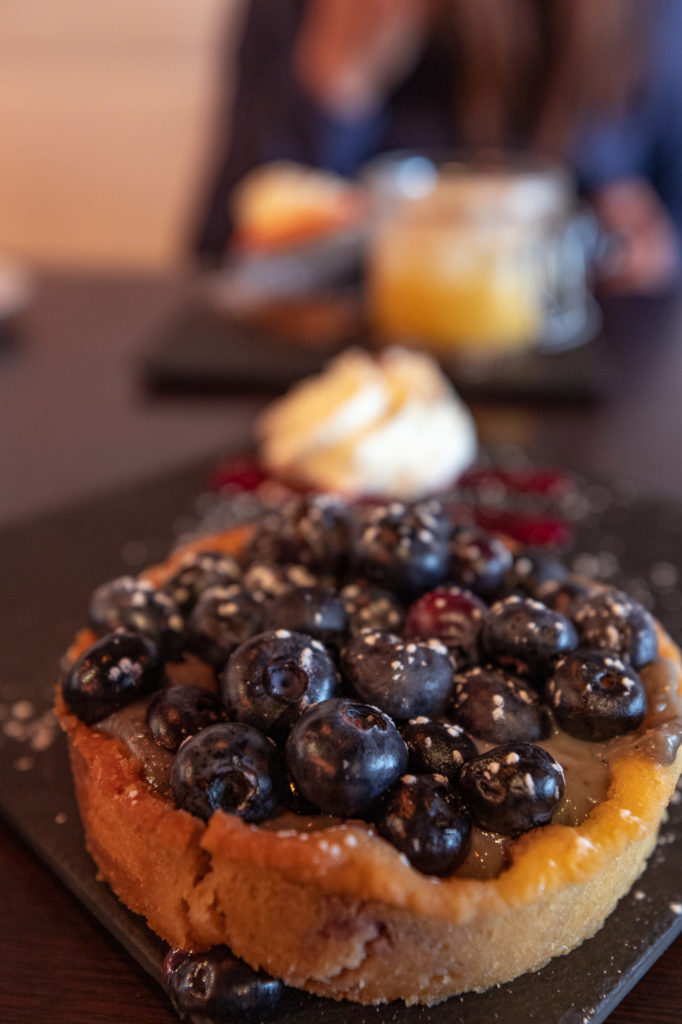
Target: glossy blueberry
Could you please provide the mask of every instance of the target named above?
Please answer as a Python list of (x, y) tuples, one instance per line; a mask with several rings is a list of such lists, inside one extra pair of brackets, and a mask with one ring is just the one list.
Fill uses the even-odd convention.
[(207, 727), (184, 741), (175, 758), (171, 774), (171, 786), (176, 805), (205, 821), (218, 809), (238, 816), (247, 822), (259, 822), (269, 817), (277, 805), (284, 778), (282, 763), (275, 744), (256, 729), (244, 723), (224, 722)]
[(584, 603), (585, 599), (599, 592), (602, 587), (582, 577), (570, 574), (561, 580), (551, 580), (541, 583), (533, 596), (548, 607), (560, 613), (572, 621), (578, 608)]
[(407, 762), (407, 748), (392, 720), (376, 708), (345, 699), (335, 698), (315, 705), (302, 716), (291, 731), (286, 746), (287, 767), (301, 794), (323, 812), (342, 817), (361, 816), (369, 812), (376, 801), (405, 770)]
[(270, 510), (259, 519), (253, 533), (246, 546), (242, 559), (244, 565), (263, 564), (273, 565), (285, 560), (281, 543), (281, 538), (284, 521), (283, 510), (280, 508), (276, 510)]
[(506, 594), (517, 593), (535, 598), (539, 587), (549, 582), (558, 583), (564, 580), (568, 574), (566, 567), (555, 557), (543, 549), (524, 547), (514, 553), (511, 567), (505, 575), (503, 583), (503, 589)]
[(456, 667), (460, 669), (479, 662), (479, 638), (488, 610), (484, 602), (470, 591), (454, 586), (446, 586), (437, 588), (421, 596), (408, 610), (404, 631), (407, 637), (425, 638), (432, 637), (441, 640), (453, 656)]
[(178, 607), (168, 594), (156, 589), (149, 580), (129, 576), (123, 576), (98, 586), (91, 596), (88, 612), (91, 627), (101, 635), (119, 628), (145, 635), (158, 644), (163, 657), (169, 659), (180, 658), (184, 645), (184, 619)]
[(213, 724), (225, 720), (226, 715), (222, 703), (216, 694), (201, 686), (178, 683), (164, 688), (155, 695), (147, 710), (146, 721), (154, 739), (158, 745), (174, 752), (186, 738)]
[(78, 658), (66, 673), (62, 681), (62, 694), (69, 709), (88, 725), (95, 723), (152, 691), (161, 684), (162, 674), (157, 648), (152, 641), (142, 635), (121, 630), (101, 638)]
[(657, 656), (658, 648), (656, 629), (653, 618), (643, 606), (621, 591), (609, 588), (587, 597), (574, 614), (574, 619), (582, 647), (608, 651), (626, 660), (636, 668), (642, 667)]
[(489, 743), (496, 744), (518, 741), (534, 741), (547, 737), (551, 726), (549, 714), (538, 698), (523, 682), (502, 669), (489, 666), (477, 666), (455, 676), (455, 683), (449, 713), (454, 720), (471, 734)]
[(636, 729), (643, 722), (647, 709), (647, 698), (642, 682), (635, 671), (616, 656), (605, 652), (578, 649), (556, 661), (553, 674), (546, 684), (547, 700), (561, 729), (573, 736), (586, 740), (606, 740)]
[(475, 822), (483, 829), (512, 836), (519, 835), (529, 829), (548, 824), (564, 793), (565, 781), (562, 767), (542, 748), (529, 743), (509, 743), (494, 748), (464, 763), (459, 776), (458, 787)]
[(151, 582), (128, 575), (115, 578), (99, 585), (91, 594), (88, 609), (88, 621), (93, 630), (102, 636), (118, 628), (128, 627), (128, 623), (123, 621), (124, 617), (137, 615), (137, 621), (130, 625), (132, 631), (146, 632), (147, 621), (144, 616), (155, 591)]
[(307, 569), (302, 566), (294, 564), (278, 564), (260, 561), (254, 561), (245, 571), (241, 583), (245, 590), (257, 601), (262, 603), (283, 593), (295, 587), (306, 587), (315, 585), (318, 581)]
[(188, 644), (191, 650), (218, 670), (222, 668), (231, 654), (239, 645), (262, 629), (263, 607), (240, 585), (234, 584), (226, 587), (218, 585), (210, 587), (201, 594), (189, 617), (187, 628)]
[(366, 631), (351, 638), (341, 654), (342, 676), (359, 698), (378, 707), (397, 720), (405, 720), (421, 715), (431, 716), (441, 709), (452, 686), (453, 668), (446, 648), (439, 640), (409, 641), (389, 633)]
[(283, 629), (260, 633), (234, 650), (222, 675), (221, 684), (223, 700), (230, 716), (236, 720), (250, 723), (268, 734), (279, 733), (282, 720), (293, 721), (297, 713), (317, 702), (333, 697), (339, 687), (334, 663), (321, 642), (309, 636)]
[(482, 647), (487, 657), (498, 665), (523, 678), (542, 683), (550, 669), (554, 658), (575, 648), (578, 642), (575, 628), (568, 619), (535, 600), (514, 595), (492, 605), (481, 635)]
[(451, 779), (457, 775), (464, 761), (476, 756), (477, 749), (473, 741), (460, 725), (434, 721), (424, 717), (417, 717), (401, 727), (401, 734), (408, 748), (408, 771), (415, 775), (428, 774), (437, 774)]
[(358, 579), (344, 586), (339, 593), (347, 614), (349, 631), (354, 634), (364, 629), (399, 632), (403, 624), (404, 616), (404, 609), (396, 597), (390, 591), (371, 585), (364, 580)]
[(484, 597), (489, 597), (499, 592), (506, 574), (512, 567), (512, 555), (499, 538), (477, 527), (459, 527), (454, 531), (450, 544), (450, 555), (448, 577), (457, 585)]
[(432, 501), (408, 507), (398, 502), (375, 508), (369, 513), (356, 541), (355, 552), (359, 574), (371, 582), (402, 595), (413, 596), (433, 587), (442, 581), (446, 574), (448, 561), (449, 523), (441, 507), (437, 502)]
[(335, 591), (318, 585), (309, 587), (291, 589), (267, 602), (265, 609), (263, 628), (269, 630), (280, 628), (307, 634), (320, 640), (324, 643), (337, 647), (342, 643), (347, 629), (347, 617), (344, 603)]
[(238, 582), (241, 576), (241, 570), (236, 560), (225, 552), (208, 550), (204, 551), (191, 552), (185, 555), (176, 571), (164, 585), (162, 589), (175, 603), (183, 615), (187, 615), (195, 605), (199, 597), (206, 589), (217, 585), (226, 587)]
[(423, 873), (443, 877), (451, 875), (467, 856), (471, 834), (471, 818), (458, 794), (450, 788), (444, 775), (404, 775), (389, 793), (382, 813), (377, 822), (377, 831), (406, 856), (414, 867)]
[(182, 1018), (216, 1024), (241, 1019), (258, 1019), (274, 1010), (283, 993), (283, 983), (261, 971), (255, 971), (231, 953), (227, 946), (216, 946), (206, 952), (191, 952), (171, 948), (164, 961), (164, 981), (176, 1011)]
[(318, 573), (341, 573), (345, 567), (350, 547), (351, 517), (348, 507), (336, 498), (326, 495), (311, 495), (297, 499), (285, 507), (280, 533), (280, 549), (282, 553), (282, 560), (300, 564)]

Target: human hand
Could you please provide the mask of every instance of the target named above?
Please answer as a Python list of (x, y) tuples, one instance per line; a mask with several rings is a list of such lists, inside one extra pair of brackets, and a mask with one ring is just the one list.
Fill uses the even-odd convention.
[(676, 229), (655, 190), (645, 180), (633, 178), (612, 183), (600, 189), (593, 197), (594, 208), (603, 228), (614, 236), (614, 244), (605, 259), (600, 283), (605, 290), (615, 293), (653, 293), (667, 289), (673, 284), (680, 270), (680, 259)]
[(350, 118), (367, 114), (381, 105), (392, 88), (405, 78), (418, 59), (437, 6), (434, 0), (309, 0), (294, 54), (294, 68), (300, 82), (316, 102), (338, 116)]

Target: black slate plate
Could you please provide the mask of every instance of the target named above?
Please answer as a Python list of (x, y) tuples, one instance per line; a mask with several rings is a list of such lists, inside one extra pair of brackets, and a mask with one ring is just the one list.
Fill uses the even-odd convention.
[[(48, 714), (59, 658), (82, 621), (88, 594), (102, 580), (162, 557), (173, 538), (189, 526), (209, 500), (200, 494), (208, 467), (200, 467), (13, 529), (0, 538), (3, 614), (0, 618), (0, 811), (28, 843), (151, 975), (158, 979), (165, 948), (140, 919), (121, 906), (103, 883), (96, 882), (94, 867), (85, 852), (63, 742)], [(291, 992), (274, 1019), (275, 1024), (443, 1024), (456, 1018), (464, 1024), (583, 1024), (601, 1022), (682, 929), (679, 865), (682, 852), (682, 801), (675, 802), (646, 872), (596, 936), (570, 955), (558, 958), (541, 971), (482, 994), (467, 994), (433, 1008), (404, 1008), (400, 1003), (374, 1009), (335, 1003)], [(679, 641), (682, 634), (682, 595), (678, 589), (674, 562), (682, 562), (682, 508), (592, 486), (587, 489), (576, 557), (583, 550), (597, 553), (597, 563), (617, 581), (652, 598), (655, 611)]]
[[(233, 393), (246, 391), (283, 391), (302, 377), (319, 372), (342, 345), (354, 344), (372, 348), (372, 338), (361, 325), (345, 335), (317, 345), (299, 344), (294, 333), (285, 338), (286, 344), (262, 327), (242, 323), (207, 307), (195, 304), (164, 324), (157, 335), (150, 340), (141, 368), (144, 381), (152, 390), (163, 392)], [(466, 400), (527, 400), (540, 402), (555, 401), (578, 403), (598, 401), (608, 393), (609, 381), (608, 360), (598, 339), (593, 343), (551, 353), (537, 349), (484, 363), (463, 363), (454, 358), (441, 358), (441, 365)]]

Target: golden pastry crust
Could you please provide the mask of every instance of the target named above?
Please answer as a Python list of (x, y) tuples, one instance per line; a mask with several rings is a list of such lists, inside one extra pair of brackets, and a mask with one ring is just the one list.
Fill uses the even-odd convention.
[[(633, 739), (612, 761), (608, 794), (580, 826), (550, 825), (527, 833), (514, 843), (511, 866), (494, 879), (434, 878), (416, 872), (394, 848), (359, 822), (306, 831), (247, 825), (237, 817), (217, 812), (205, 823), (173, 805), (143, 781), (139, 764), (118, 739), (85, 725), (67, 711), (59, 691), (56, 710), (68, 737), (74, 780), (88, 847), (101, 875), (129, 908), (145, 916), (151, 928), (172, 945), (195, 950), (226, 942), (238, 956), (293, 985), (321, 995), (372, 1004), (401, 998), (408, 1003), (434, 1003), (459, 992), (484, 989), (539, 968), (554, 956), (568, 952), (595, 933), (644, 868), (682, 768), (682, 749), (671, 764), (659, 764)], [(659, 655), (668, 662), (682, 696), (682, 663), (678, 649), (659, 626)], [(245, 534), (234, 532), (198, 545), (235, 552), (242, 545)], [(176, 568), (182, 552), (147, 574), (159, 583)], [(70, 652), (73, 658), (95, 638), (85, 629)]]

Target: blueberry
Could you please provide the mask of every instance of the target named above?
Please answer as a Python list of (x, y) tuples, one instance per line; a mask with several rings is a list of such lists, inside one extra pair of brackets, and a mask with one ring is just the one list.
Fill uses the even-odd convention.
[(576, 612), (585, 599), (595, 594), (601, 590), (600, 586), (587, 579), (570, 574), (561, 580), (551, 580), (541, 583), (533, 596), (548, 607), (559, 612), (567, 618), (573, 620)]
[(432, 715), (442, 707), (452, 685), (453, 669), (446, 647), (439, 640), (408, 641), (389, 633), (366, 631), (352, 638), (341, 653), (342, 675), (359, 698), (379, 707), (396, 720), (405, 720), (421, 715)]
[(239, 721), (248, 722), (267, 733), (279, 732), (280, 720), (288, 718), (315, 703), (332, 697), (339, 686), (334, 664), (321, 642), (301, 633), (280, 629), (259, 634), (237, 648), (229, 659), (221, 680), (223, 700), (230, 716)]
[(513, 836), (549, 823), (564, 793), (565, 781), (562, 767), (542, 748), (529, 743), (509, 743), (494, 748), (465, 763), (459, 775), (458, 787), (475, 821), (482, 829)]
[(211, 586), (201, 594), (188, 620), (188, 645), (191, 650), (218, 670), (224, 666), (231, 653), (242, 643), (262, 629), (263, 607), (239, 584), (228, 586)]
[(279, 542), (283, 560), (301, 564), (316, 572), (338, 574), (344, 570), (350, 548), (351, 516), (347, 506), (337, 499), (328, 495), (312, 495), (297, 499), (285, 507), (279, 537)]
[(479, 657), (479, 639), (481, 630), (487, 615), (487, 607), (484, 602), (470, 591), (454, 586), (447, 586), (438, 588), (421, 596), (408, 610), (404, 631), (406, 636), (423, 638), (432, 637), (442, 641), (453, 656), (455, 665), (459, 668), (478, 663)]
[(626, 594), (616, 589), (605, 589), (587, 597), (575, 612), (574, 619), (582, 647), (608, 651), (628, 661), (637, 669), (657, 657), (658, 647), (656, 629), (653, 618), (644, 607)]
[(423, 717), (416, 717), (401, 728), (401, 734), (408, 748), (408, 771), (415, 775), (428, 774), (437, 774), (453, 779), (458, 774), (463, 762), (477, 755), (477, 749), (473, 741), (460, 725), (433, 721)]
[(500, 539), (484, 530), (474, 526), (457, 528), (454, 532), (450, 544), (449, 577), (455, 584), (484, 597), (489, 597), (500, 591), (505, 575), (512, 567), (512, 555)]
[(518, 593), (526, 596), (535, 597), (539, 587), (549, 582), (558, 583), (564, 580), (568, 574), (566, 567), (557, 559), (545, 550), (529, 547), (525, 547), (514, 553), (512, 565), (504, 577), (503, 588), (507, 594)]
[(175, 752), (186, 738), (208, 726), (225, 719), (225, 710), (217, 695), (203, 687), (190, 684), (174, 684), (163, 689), (155, 695), (147, 710), (146, 721), (154, 739), (160, 746)]
[(168, 594), (185, 616), (191, 611), (200, 596), (207, 588), (218, 585), (226, 587), (238, 582), (241, 576), (241, 570), (236, 560), (225, 552), (208, 550), (187, 553), (183, 558), (178, 569), (166, 582), (162, 589), (164, 593)]
[(164, 981), (175, 1009), (180, 1016), (204, 1023), (259, 1018), (275, 1009), (283, 991), (283, 983), (261, 971), (255, 971), (233, 955), (226, 946), (216, 946), (206, 952), (191, 952), (171, 948), (164, 961)]
[(316, 638), (327, 644), (338, 646), (342, 643), (347, 627), (347, 617), (344, 603), (334, 590), (320, 586), (307, 587), (290, 589), (267, 602), (264, 617), (264, 629), (282, 628), (307, 634)]
[(375, 802), (405, 770), (407, 762), (407, 748), (391, 719), (376, 708), (336, 697), (315, 705), (300, 718), (290, 733), (286, 747), (287, 766), (301, 794), (323, 812), (342, 817), (360, 816), (370, 811)]
[(243, 564), (247, 566), (255, 564), (275, 564), (284, 560), (281, 542), (281, 537), (284, 521), (282, 509), (270, 510), (260, 518), (254, 531), (247, 544), (242, 557)]
[(642, 682), (635, 671), (614, 655), (597, 651), (577, 650), (559, 659), (556, 663), (553, 674), (546, 686), (547, 698), (559, 726), (567, 733), (581, 739), (595, 741), (606, 740), (635, 729), (643, 722), (647, 709), (647, 698)]
[(356, 540), (355, 551), (359, 573), (370, 581), (397, 593), (414, 596), (440, 583), (446, 575), (448, 559), (449, 524), (441, 507), (437, 502), (420, 503), (409, 508), (397, 502), (387, 506), (379, 506), (368, 513), (367, 519)]
[(574, 627), (568, 619), (535, 600), (513, 595), (492, 605), (481, 635), (482, 645), (487, 657), (517, 675), (535, 682), (543, 682), (546, 675), (550, 670), (553, 658), (577, 647), (577, 635)]
[(247, 822), (259, 822), (269, 817), (276, 807), (283, 782), (283, 768), (275, 745), (258, 730), (247, 724), (228, 722), (209, 726), (184, 741), (175, 758), (171, 774), (171, 786), (176, 805), (205, 820), (218, 810), (237, 815)]
[(302, 566), (294, 564), (287, 564), (281, 565), (255, 560), (245, 572), (241, 582), (245, 590), (257, 601), (262, 603), (283, 593), (295, 587), (306, 587), (315, 585), (318, 581), (309, 571)]
[(121, 630), (101, 638), (78, 658), (66, 673), (62, 682), (62, 693), (68, 708), (88, 725), (92, 725), (157, 688), (161, 684), (162, 674), (156, 646), (146, 636)]
[(388, 795), (383, 812), (377, 822), (377, 831), (406, 856), (414, 867), (423, 873), (443, 877), (451, 875), (467, 856), (471, 834), (471, 819), (459, 795), (450, 788), (444, 775), (404, 775)]
[(125, 616), (137, 616), (137, 621), (129, 625), (132, 630), (142, 632), (148, 624), (144, 616), (147, 606), (154, 595), (154, 588), (151, 582), (132, 576), (122, 576), (99, 585), (91, 595), (88, 608), (88, 621), (93, 630), (102, 635), (128, 624), (122, 621)]
[(502, 669), (489, 666), (477, 666), (455, 676), (455, 684), (449, 713), (454, 720), (472, 735), (495, 745), (515, 741), (534, 741), (547, 737), (550, 731), (550, 717), (536, 694), (526, 687), (523, 682)]
[(372, 585), (359, 578), (340, 589), (340, 596), (346, 610), (349, 630), (354, 634), (366, 629), (399, 632), (404, 621), (404, 609), (396, 597), (389, 591)]
[(155, 589), (150, 581), (130, 576), (123, 576), (98, 586), (91, 596), (88, 613), (91, 627), (101, 635), (120, 628), (147, 636), (160, 646), (162, 656), (168, 658), (180, 658), (184, 645), (184, 619), (176, 603), (165, 592)]

